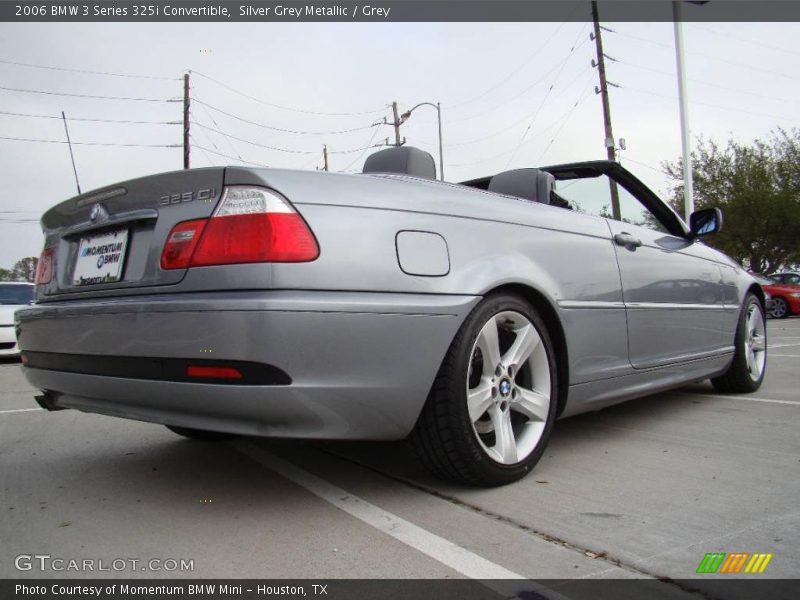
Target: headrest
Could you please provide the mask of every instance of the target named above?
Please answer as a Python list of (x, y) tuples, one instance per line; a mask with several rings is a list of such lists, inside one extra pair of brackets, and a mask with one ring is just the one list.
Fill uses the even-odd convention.
[(417, 148), (405, 146), (393, 147), (374, 153), (367, 158), (364, 164), (363, 173), (391, 173), (406, 174), (423, 178), (436, 179), (436, 167), (433, 157), (428, 153)]
[(488, 191), (517, 197), (545, 204), (550, 204), (550, 193), (554, 186), (555, 177), (547, 172), (532, 168), (526, 168), (502, 172), (492, 177), (489, 183)]

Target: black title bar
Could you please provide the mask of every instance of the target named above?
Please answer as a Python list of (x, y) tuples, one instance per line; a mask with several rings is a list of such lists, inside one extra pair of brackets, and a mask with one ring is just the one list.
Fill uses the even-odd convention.
[[(583, 0), (376, 0), (287, 2), (255, 0), (248, 2), (221, 0), (205, 2), (193, 0), (155, 1), (100, 0), (86, 1), (49, 0), (17, 2), (6, 0), (0, 3), (0, 21), (7, 22), (534, 22), (591, 21), (590, 2)], [(706, 3), (680, 2), (680, 20), (688, 22), (777, 22), (800, 21), (800, 2), (793, 0), (716, 0)], [(675, 20), (672, 1), (665, 0), (599, 0), (600, 18), (606, 22), (669, 22)]]

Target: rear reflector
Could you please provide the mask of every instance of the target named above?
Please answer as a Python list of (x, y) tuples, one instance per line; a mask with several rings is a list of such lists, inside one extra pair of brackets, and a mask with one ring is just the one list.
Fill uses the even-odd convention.
[(196, 220), (179, 223), (173, 227), (169, 234), (161, 256), (161, 269), (168, 269), (187, 268), (190, 264), (191, 257), (199, 241), (203, 230), (207, 222), (207, 219)]
[(243, 374), (237, 369), (232, 367), (191, 365), (187, 366), (186, 375), (189, 377), (212, 379), (241, 379)]
[(288, 201), (276, 192), (263, 188), (247, 186), (230, 186), (225, 188), (222, 199), (211, 219), (185, 222), (176, 225), (170, 233), (162, 255), (161, 265), (164, 270), (200, 266), (265, 262), (307, 262), (315, 260), (319, 255), (319, 249), (315, 238), (305, 222)]
[(35, 277), (35, 284), (48, 284), (52, 279), (52, 266), (53, 268), (52, 260), (53, 250), (47, 247), (41, 254), (37, 266)]

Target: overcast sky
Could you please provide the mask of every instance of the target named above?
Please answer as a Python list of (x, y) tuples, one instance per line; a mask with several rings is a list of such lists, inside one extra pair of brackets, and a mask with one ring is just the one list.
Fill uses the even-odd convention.
[[(0, 59), (30, 64), (164, 78), (152, 79), (76, 73), (0, 63), (0, 87), (64, 93), (168, 100), (182, 97), (182, 74), (191, 68), (194, 101), (192, 166), (236, 164), (243, 160), (278, 167), (313, 169), (322, 165), (322, 144), (329, 145), (331, 170), (360, 170), (365, 152), (338, 153), (378, 143), (393, 134), (391, 127), (368, 127), (392, 113), (386, 106), (396, 99), (402, 111), (422, 101), (442, 102), (446, 180), (460, 181), (516, 167), (605, 158), (600, 98), (594, 93), (598, 73), (589, 64), (594, 55), (589, 23), (449, 24), (309, 24), (5, 24), (0, 24)], [(796, 23), (684, 24), (692, 134), (723, 141), (731, 137), (747, 142), (776, 128), (800, 126), (800, 25)], [(614, 135), (627, 141), (621, 162), (662, 194), (668, 182), (658, 170), (663, 161), (680, 158), (680, 136), (672, 23), (608, 23), (604, 38), (609, 80), (621, 87), (610, 89)], [(42, 237), (37, 221), (44, 209), (75, 194), (75, 182), (66, 145), (0, 140), (0, 268), (41, 251)], [(75, 118), (176, 122), (182, 119), (181, 102), (95, 99), (0, 90), (0, 111)], [(74, 154), (83, 191), (130, 178), (183, 167), (181, 148), (77, 146)], [(123, 144), (181, 144), (180, 125), (69, 121), (72, 141)], [(0, 136), (48, 140), (65, 140), (61, 120), (0, 114)], [(438, 156), (435, 110), (422, 106), (401, 129), (408, 142)], [(271, 127), (307, 132), (357, 131), (319, 135), (280, 132), (244, 122), (229, 115)], [(209, 128), (276, 149), (263, 148), (216, 133)]]

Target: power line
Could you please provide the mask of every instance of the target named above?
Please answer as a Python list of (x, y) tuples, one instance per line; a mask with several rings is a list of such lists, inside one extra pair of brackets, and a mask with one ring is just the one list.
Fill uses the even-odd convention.
[(528, 133), (536, 121), (541, 110), (544, 106), (547, 100), (555, 86), (566, 64), (576, 48), (581, 35), (585, 29), (585, 27), (579, 32), (579, 36), (575, 40), (569, 52), (561, 64), (551, 84), (534, 114), (532, 119), (523, 133), (517, 146), (509, 158), (506, 164), (506, 169), (513, 160), (523, 143)]
[(0, 60), (0, 63), (24, 67), (50, 70), (79, 73), (129, 78), (173, 81), (180, 81), (180, 78), (147, 75), (127, 74), (71, 68), (50, 66), (28, 63), (6, 60)]
[[(490, 133), (477, 138), (473, 138), (465, 141), (444, 144), (445, 147), (453, 148), (466, 146), (481, 142), (501, 134), (509, 130), (514, 128), (520, 124), (529, 120), (535, 115), (537, 111), (533, 111), (514, 121), (508, 125), (500, 129), (496, 129)], [(553, 100), (560, 98), (583, 76), (592, 68), (587, 65), (578, 75), (562, 88), (562, 91), (554, 96)], [(427, 142), (430, 144), (436, 143), (434, 142)], [(589, 79), (584, 77), (585, 80)]]
[[(214, 141), (206, 132), (201, 129), (200, 131), (205, 139), (213, 146), (215, 150), (219, 151), (219, 148)], [(214, 165), (215, 163), (211, 158), (205, 148), (201, 146), (193, 144), (193, 146), (198, 148), (202, 151), (210, 165)], [(194, 140), (196, 136), (190, 133), (190, 140)], [(240, 162), (243, 159), (239, 158)]]
[[(111, 147), (138, 147), (161, 148), (176, 148), (183, 147), (179, 144), (145, 144), (123, 143), (80, 142), (74, 142), (73, 140), (72, 145), (98, 146)], [(49, 140), (26, 138), (0, 136), (0, 140), (42, 143), (63, 144), (67, 144), (67, 141), (63, 140)]]
[(566, 114), (563, 120), (558, 128), (552, 138), (542, 152), (535, 162), (537, 165), (541, 160), (553, 144), (563, 128), (565, 126), (580, 103), (584, 101), (589, 90), (588, 87)]
[[(800, 119), (776, 115), (743, 109), (740, 109), (718, 105), (700, 101), (689, 100), (689, 103), (693, 105), (705, 106), (711, 108), (733, 112), (780, 120), (795, 122), (800, 122)], [(671, 100), (677, 100), (676, 96), (664, 94), (627, 86), (620, 86), (622, 89), (634, 92)]]
[(692, 28), (703, 30), (719, 36), (725, 37), (736, 40), (741, 41), (758, 46), (772, 50), (796, 55), (800, 55), (800, 52), (763, 43), (763, 42), (746, 38), (725, 32), (723, 32), (707, 27), (695, 24), (691, 24)]
[[(693, 78), (688, 78), (688, 81), (701, 85), (712, 87), (741, 94), (748, 95), (769, 100), (777, 101), (796, 104), (800, 100), (796, 99), (783, 98), (766, 95), (730, 87), (710, 82), (706, 80)], [(618, 60), (614, 62), (637, 69), (644, 70), (672, 78), (676, 77), (675, 73), (647, 66), (632, 63), (626, 60)]]
[(384, 123), (374, 123), (370, 125), (361, 126), (353, 128), (330, 131), (312, 131), (296, 130), (277, 127), (250, 120), (219, 108), (203, 101), (193, 96), (191, 100), (208, 108), (214, 111), (242, 122), (268, 130), (300, 135), (335, 135), (360, 131), (384, 125)]
[[(205, 148), (200, 146), (196, 144), (193, 144), (193, 147), (201, 150), (210, 166), (214, 166), (216, 164), (214, 160), (213, 161), (208, 152)], [(218, 149), (216, 145), (210, 137), (203, 132), (203, 133), (206, 138), (214, 147)], [(190, 139), (194, 140), (194, 136), (190, 135)]]
[[(763, 74), (776, 76), (800, 81), (800, 77), (790, 75), (776, 71), (769, 70), (759, 66), (750, 65), (737, 61), (730, 60), (694, 51), (687, 51), (688, 54), (709, 60), (716, 61)], [(617, 35), (663, 47), (672, 50), (672, 45), (618, 31), (612, 31)]]
[[(227, 142), (229, 146), (235, 155), (238, 156), (240, 161), (242, 160), (241, 156), (237, 149), (234, 146), (230, 138), (223, 132), (222, 134)], [(211, 120), (215, 127), (219, 128), (219, 126), (214, 118), (210, 113), (206, 107), (201, 104), (201, 107), (206, 114)], [(212, 145), (218, 150), (216, 145), (212, 140)], [(204, 131), (204, 135), (210, 140), (210, 136), (208, 136)], [(201, 128), (202, 131), (202, 125)]]
[(373, 145), (379, 129), (375, 129), (367, 145), (360, 154), (343, 169), (342, 168), (339, 172), (347, 171), (356, 163), (362, 158), (369, 148), (374, 147)]
[(88, 98), (110, 100), (138, 101), (153, 102), (179, 102), (182, 100), (175, 98), (166, 99), (158, 98), (150, 98), (128, 97), (110, 96), (94, 95), (47, 91), (5, 87), (0, 86), (0, 90), (24, 93), (29, 93), (49, 95), (72, 97)]
[(665, 173), (663, 169), (655, 167), (646, 163), (636, 160), (626, 156), (625, 161), (634, 163), (647, 168), (664, 175)]
[(233, 160), (238, 160), (244, 163), (256, 166), (265, 167), (270, 166), (265, 164), (246, 160), (238, 158), (219, 152), (198, 145), (194, 145), (194, 147), (209, 153), (216, 155)]
[(275, 151), (293, 154), (301, 154), (305, 155), (318, 153), (315, 151), (310, 151), (296, 150), (274, 146), (264, 144), (243, 138), (238, 137), (216, 128), (205, 125), (193, 119), (191, 123), (203, 129), (217, 133), (231, 139), (235, 140), (255, 146)]
[[(536, 132), (536, 136), (552, 129), (563, 119), (567, 118), (570, 114), (577, 106), (585, 101), (585, 97), (592, 88), (590, 86), (582, 91), (579, 97), (569, 110), (565, 112), (542, 129)], [(484, 159), (463, 163), (452, 164), (453, 167), (464, 167), (477, 165), (486, 163), (507, 155), (515, 149), (513, 147)], [(522, 145), (531, 143), (535, 137), (534, 136)]]
[(555, 65), (543, 74), (542, 76), (513, 96), (487, 109), (473, 115), (445, 121), (447, 125), (476, 119), (501, 108), (523, 96), (543, 82), (553, 73), (562, 69), (570, 57), (574, 54), (576, 50), (580, 48), (588, 42), (588, 37), (585, 41), (573, 47), (562, 62)]
[(192, 70), (190, 72), (216, 84), (233, 93), (267, 106), (291, 112), (306, 114), (326, 116), (355, 116), (381, 113), (384, 109), (354, 112), (331, 112), (313, 111), (284, 106), (270, 102), (243, 92), (229, 85), (209, 76), (197, 71)]
[(547, 39), (544, 43), (540, 46), (522, 63), (504, 78), (497, 83), (480, 94), (467, 100), (443, 106), (449, 110), (452, 110), (464, 105), (471, 103), (487, 95), (504, 84), (531, 62), (544, 48), (548, 47), (550, 42), (558, 33), (567, 22), (561, 22), (558, 27)]
[[(89, 118), (67, 117), (67, 121), (93, 122), (112, 123), (135, 124), (173, 125), (181, 125), (180, 121), (160, 121), (138, 120), (127, 120), (109, 119)], [(37, 114), (12, 112), (6, 111), (0, 111), (0, 115), (15, 116), (32, 118), (56, 119), (61, 120), (62, 116), (54, 115)]]
[[(238, 137), (217, 128), (211, 127), (194, 120), (191, 123), (203, 129), (225, 136), (227, 138), (263, 148), (286, 153), (308, 155), (312, 154), (317, 155), (318, 151), (310, 151), (296, 150), (267, 145), (243, 138)], [(369, 146), (343, 150), (328, 150), (329, 154), (348, 154), (362, 151), (371, 147)], [(234, 152), (238, 154), (235, 149)]]

